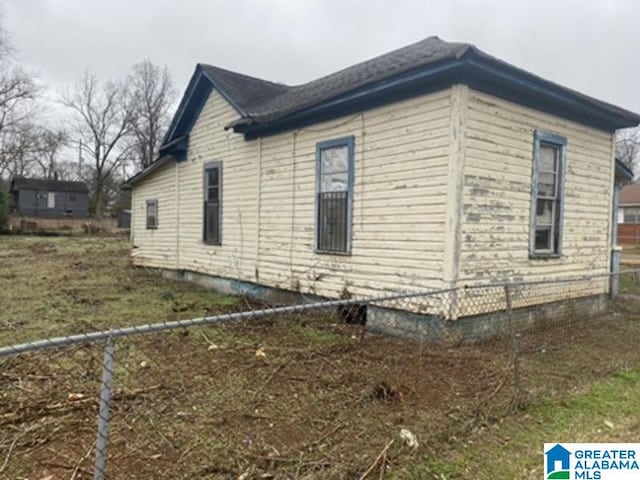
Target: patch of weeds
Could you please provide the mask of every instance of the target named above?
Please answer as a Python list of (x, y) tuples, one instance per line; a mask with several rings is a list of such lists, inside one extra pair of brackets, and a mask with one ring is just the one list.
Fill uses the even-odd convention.
[(302, 325), (298, 323), (287, 322), (287, 327), (291, 332), (291, 333), (304, 341), (312, 344), (323, 345), (336, 344), (345, 343), (348, 339), (345, 335), (332, 332), (318, 327), (314, 325)]
[(241, 298), (237, 296), (225, 295), (215, 295), (212, 301), (213, 305), (224, 307), (234, 307), (239, 306), (241, 302)]

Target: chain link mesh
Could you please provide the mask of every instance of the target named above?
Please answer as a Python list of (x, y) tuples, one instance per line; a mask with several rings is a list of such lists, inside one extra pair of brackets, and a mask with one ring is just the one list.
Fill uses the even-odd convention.
[[(619, 297), (612, 303), (606, 300), (610, 276), (578, 277), (561, 281), (500, 284), (270, 308), (249, 304), (245, 311), (187, 320), (162, 322), (35, 341), (0, 348), (0, 478), (237, 478), (357, 478), (372, 465), (379, 470), (402, 463), (400, 459), (415, 455), (408, 442), (386, 446), (384, 460), (375, 459), (390, 433), (406, 427), (427, 449), (495, 421), (535, 400), (558, 398), (612, 372), (640, 365), (636, 344), (640, 327), (636, 314), (640, 299), (640, 271), (619, 274)], [(383, 336), (369, 333), (377, 330), (392, 334)]]

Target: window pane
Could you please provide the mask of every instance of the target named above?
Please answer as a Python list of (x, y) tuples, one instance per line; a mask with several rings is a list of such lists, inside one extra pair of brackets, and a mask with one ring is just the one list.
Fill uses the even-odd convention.
[(557, 153), (558, 149), (550, 145), (541, 144), (539, 150), (539, 162), (538, 166), (541, 171), (555, 172), (557, 170), (556, 167)]
[(348, 172), (343, 172), (341, 173), (330, 173), (321, 175), (321, 181), (320, 192), (335, 192), (344, 191), (348, 190)]
[(204, 174), (205, 186), (203, 208), (203, 241), (207, 243), (219, 245), (221, 242), (221, 220), (222, 168), (218, 165), (208, 164), (205, 168)]
[(218, 186), (219, 184), (219, 173), (218, 168), (212, 168), (207, 170), (207, 186), (209, 187)]
[(210, 202), (205, 202), (205, 226), (204, 224), (205, 231), (204, 233), (205, 241), (212, 243), (220, 243), (220, 222), (219, 213), (220, 211), (218, 203)]
[(536, 229), (535, 236), (535, 250), (551, 250), (551, 227), (542, 227)]
[(146, 228), (157, 228), (157, 201), (149, 201), (146, 205)]
[(321, 160), (321, 175), (340, 172), (348, 172), (348, 147), (345, 145), (343, 146), (322, 149), (320, 154)]
[(347, 192), (326, 192), (318, 194), (318, 242), (317, 249), (323, 251), (346, 252), (347, 248), (347, 209), (348, 201)]
[(556, 193), (555, 186), (556, 180), (556, 176), (554, 173), (542, 172), (538, 172), (538, 195), (546, 197), (555, 197)]
[(537, 199), (537, 208), (536, 225), (543, 226), (548, 226), (553, 223), (554, 201), (550, 200), (543, 200)]
[(343, 139), (344, 141), (323, 142), (318, 144), (316, 198), (316, 250), (324, 252), (348, 253), (351, 226), (348, 221), (349, 212), (348, 208), (351, 198), (350, 185), (354, 158), (352, 148), (353, 137)]
[(537, 181), (535, 188), (536, 196), (532, 197), (535, 207), (535, 216), (533, 220), (533, 254), (537, 251), (546, 254), (554, 254), (559, 253), (562, 233), (561, 216), (560, 208), (563, 203), (563, 180), (562, 176), (563, 168), (563, 152), (565, 139), (556, 141), (557, 136), (548, 135), (542, 132), (536, 134), (539, 142), (535, 150), (536, 156), (533, 163), (535, 171), (534, 177)]

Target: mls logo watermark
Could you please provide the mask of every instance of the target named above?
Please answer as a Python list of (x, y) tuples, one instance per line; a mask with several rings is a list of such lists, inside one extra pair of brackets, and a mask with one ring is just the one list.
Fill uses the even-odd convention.
[(546, 479), (570, 479), (570, 462), (571, 452), (560, 444), (557, 444), (550, 448), (546, 446), (550, 444), (545, 444), (545, 465)]
[(603, 443), (588, 444), (576, 443), (544, 443), (544, 479), (549, 480), (617, 480), (636, 479), (640, 478), (640, 444), (625, 444)]

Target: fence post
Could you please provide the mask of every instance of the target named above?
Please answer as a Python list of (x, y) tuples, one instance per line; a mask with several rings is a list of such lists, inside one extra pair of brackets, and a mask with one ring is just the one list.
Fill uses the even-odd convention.
[(519, 353), (519, 348), (516, 330), (514, 323), (512, 305), (511, 287), (509, 284), (505, 284), (504, 289), (508, 322), (509, 334), (511, 338), (512, 358), (512, 362), (514, 378), (514, 385), (518, 399), (519, 401), (521, 387), (520, 376)]
[(113, 339), (109, 337), (106, 344), (104, 354), (99, 410), (98, 421), (98, 427), (96, 443), (96, 456), (94, 474), (94, 480), (104, 480), (105, 476), (109, 421), (110, 413), (110, 406), (112, 391), (112, 387), (114, 368), (114, 344)]
[(612, 247), (611, 262), (610, 292), (610, 296), (613, 300), (618, 296), (619, 290), (620, 259), (621, 253), (621, 247), (617, 246)]

